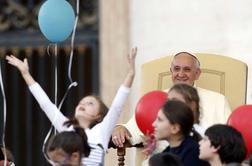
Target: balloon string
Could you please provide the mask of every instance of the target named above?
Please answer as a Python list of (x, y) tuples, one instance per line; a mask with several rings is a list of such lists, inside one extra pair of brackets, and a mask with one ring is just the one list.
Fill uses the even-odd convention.
[[(55, 93), (54, 91), (55, 96), (54, 97), (56, 107), (57, 105), (58, 88), (58, 84), (57, 69), (57, 64), (58, 66), (57, 59), (57, 55), (58, 55), (57, 51), (58, 53), (57, 48), (57, 44), (54, 45), (55, 46), (54, 49), (55, 57), (54, 55), (55, 61), (54, 67), (55, 73)], [(50, 43), (47, 47), (47, 53), (50, 57), (51, 55), (50, 51), (50, 47), (51, 45), (52, 47), (53, 43)], [(56, 130), (53, 132), (56, 133)], [(53, 118), (56, 119), (56, 117)], [(52, 127), (53, 129), (53, 126)]]
[(46, 50), (47, 50), (47, 53), (50, 57), (51, 55), (50, 50), (50, 46), (54, 44), (53, 43), (49, 43)]
[[(54, 58), (55, 62), (54, 67), (55, 65), (54, 69), (55, 83), (55, 85), (54, 100), (56, 107), (57, 105), (57, 99), (58, 89), (58, 85), (57, 68), (57, 54), (58, 56), (57, 51), (58, 53), (57, 48), (57, 44), (55, 44), (54, 51), (55, 55)], [(49, 158), (46, 153), (46, 145), (48, 141), (48, 139), (49, 139), (52, 132), (54, 131), (54, 134), (58, 133), (57, 132), (55, 128), (51, 125), (50, 129), (45, 138), (43, 144), (42, 151), (44, 155), (44, 156), (49, 163), (53, 165), (53, 163)], [(47, 52), (49, 56), (51, 55), (50, 52), (50, 46), (53, 44), (49, 44), (47, 48)], [(54, 116), (54, 119), (52, 122), (52, 125), (55, 119), (56, 121), (56, 118), (58, 117)]]
[(55, 62), (54, 66), (55, 66), (54, 70), (55, 82), (54, 80), (55, 84), (55, 91), (54, 96), (55, 94), (54, 99), (55, 104), (57, 107), (57, 99), (58, 89), (58, 85), (57, 70), (57, 44), (55, 44), (55, 51), (54, 49), (55, 57), (54, 55)]
[[(55, 56), (55, 65), (54, 63), (55, 69), (55, 99), (54, 97), (55, 101), (55, 105), (57, 106), (58, 102), (57, 103), (58, 99), (57, 101), (58, 91), (58, 71), (57, 73), (58, 69), (57, 70), (58, 62), (58, 58), (57, 60), (58, 56), (57, 58), (58, 54), (57, 43), (55, 45), (55, 51), (54, 49), (55, 54), (54, 58)], [(54, 134), (58, 133), (57, 132), (55, 128), (54, 129)], [(56, 116), (54, 116), (54, 119), (53, 122), (56, 118)]]
[(53, 164), (52, 162), (47, 155), (46, 150), (46, 148), (47, 142), (51, 134), (54, 127), (53, 126), (52, 124), (50, 128), (50, 129), (45, 138), (43, 142), (42, 151), (45, 158), (52, 166)]
[(76, 13), (75, 22), (71, 38), (71, 49), (69, 61), (68, 70), (68, 78), (70, 82), (70, 84), (67, 89), (67, 90), (64, 95), (58, 107), (59, 109), (60, 110), (67, 96), (67, 95), (72, 87), (76, 87), (78, 84), (77, 82), (73, 82), (71, 74), (72, 64), (74, 49), (74, 44), (76, 31), (79, 17), (79, 0), (77, 0), (76, 5)]
[[(72, 35), (71, 38), (71, 49), (69, 62), (68, 71), (68, 77), (70, 81), (70, 85), (68, 86), (67, 90), (64, 95), (58, 107), (59, 111), (61, 109), (62, 105), (63, 104), (66, 97), (70, 90), (73, 86), (77, 86), (78, 85), (77, 82), (73, 82), (71, 74), (72, 62), (74, 49), (74, 45), (75, 35), (77, 27), (79, 15), (79, 0), (77, 0), (76, 7), (76, 15), (75, 22)], [(46, 148), (45, 146), (49, 137), (51, 134), (53, 127), (52, 125), (45, 139), (43, 144), (43, 148), (42, 150), (44, 155), (46, 159), (49, 163), (53, 164), (53, 163), (46, 154)], [(55, 104), (57, 107), (57, 84), (55, 83)], [(55, 67), (55, 82), (56, 82), (57, 78), (57, 67)], [(55, 47), (55, 57), (57, 57), (57, 44)], [(50, 56), (49, 48), (48, 50), (47, 48), (47, 52)], [(51, 46), (49, 44), (48, 48)], [(55, 66), (57, 66), (56, 64)]]
[(73, 30), (71, 38), (71, 49), (69, 62), (68, 73), (68, 77), (70, 81), (70, 83), (73, 83), (71, 75), (72, 62), (74, 49), (74, 43), (76, 31), (78, 22), (79, 14), (79, 0), (77, 0), (76, 7), (76, 16)]
[(72, 35), (71, 38), (71, 50), (69, 63), (68, 72), (68, 76), (71, 84), (72, 83), (73, 83), (71, 75), (72, 62), (74, 49), (74, 43), (76, 31), (78, 22), (79, 14), (79, 0), (77, 0), (76, 7), (76, 15), (75, 22)]
[(5, 137), (6, 121), (6, 113), (7, 115), (6, 108), (6, 98), (4, 90), (2, 75), (1, 64), (0, 67), (0, 78), (1, 90), (3, 98), (3, 109), (4, 113), (3, 122), (3, 128), (2, 141), (4, 157), (4, 166), (7, 166), (7, 156), (5, 148), (6, 147), (5, 142)]

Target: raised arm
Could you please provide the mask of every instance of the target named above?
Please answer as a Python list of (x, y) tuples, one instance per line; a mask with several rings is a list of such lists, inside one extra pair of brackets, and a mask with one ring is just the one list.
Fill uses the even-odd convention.
[[(132, 135), (131, 134), (127, 129), (125, 126), (119, 125), (117, 126), (116, 126), (113, 132), (112, 136), (112, 140), (115, 145), (121, 147), (123, 147), (123, 143), (124, 143), (126, 139), (130, 139)], [(123, 85), (130, 88), (132, 84), (135, 74), (135, 60), (137, 53), (137, 49), (136, 47), (131, 49), (131, 53), (128, 56), (128, 61), (129, 69)]]
[(132, 47), (130, 54), (128, 54), (128, 72), (124, 81), (123, 85), (126, 87), (130, 88), (132, 85), (134, 79), (135, 73), (135, 60), (137, 53), (137, 49), (135, 46), (133, 49)]
[(29, 89), (30, 91), (37, 101), (42, 109), (45, 113), (49, 119), (56, 129), (60, 132), (66, 130), (72, 130), (72, 128), (67, 128), (67, 127), (63, 125), (65, 121), (69, 120), (58, 110), (57, 106), (52, 103), (49, 98), (39, 84), (37, 84), (29, 72), (29, 69), (27, 60), (25, 57), (24, 61), (19, 60), (19, 59), (12, 55), (8, 56), (6, 56), (6, 61), (7, 59), (8, 63), (16, 67), (20, 72), (26, 83), (29, 87)]
[(6, 56), (6, 61), (7, 59), (8, 63), (14, 66), (19, 70), (27, 85), (29, 86), (35, 83), (35, 81), (32, 76), (31, 76), (29, 72), (29, 68), (28, 63), (26, 58), (25, 57), (24, 61), (19, 60), (19, 59), (12, 55), (8, 56)]
[(99, 128), (99, 134), (100, 132), (103, 137), (102, 138), (102, 144), (104, 149), (106, 150), (109, 141), (113, 130), (119, 118), (121, 112), (123, 108), (122, 108), (126, 101), (130, 92), (130, 88), (132, 84), (135, 74), (135, 60), (137, 52), (137, 49), (135, 48), (134, 47), (128, 55), (128, 59), (126, 64), (129, 66), (127, 74), (123, 82), (114, 98), (111, 106), (107, 114), (101, 123), (97, 124), (94, 128)]

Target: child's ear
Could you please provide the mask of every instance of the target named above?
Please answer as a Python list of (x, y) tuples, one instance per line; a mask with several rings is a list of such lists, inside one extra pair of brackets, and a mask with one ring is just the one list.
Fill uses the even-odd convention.
[(71, 155), (71, 161), (77, 163), (79, 163), (80, 159), (81, 158), (80, 153), (76, 152), (73, 152)]
[(175, 134), (179, 133), (181, 129), (180, 130), (180, 125), (178, 124), (172, 124), (171, 131), (174, 135)]
[(96, 122), (99, 123), (103, 120), (103, 119), (101, 115), (97, 115), (97, 117)]
[(220, 147), (220, 145), (217, 147), (211, 146), (212, 151), (216, 153), (219, 151)]

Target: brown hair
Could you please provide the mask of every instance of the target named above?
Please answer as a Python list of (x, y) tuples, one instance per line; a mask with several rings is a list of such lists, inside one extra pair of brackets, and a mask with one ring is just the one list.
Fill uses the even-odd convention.
[[(102, 121), (106, 115), (108, 111), (108, 108), (100, 98), (101, 97), (99, 97), (95, 95), (88, 95), (91, 97), (95, 98), (99, 104), (99, 115), (100, 115), (99, 119), (96, 120), (90, 124), (89, 128), (95, 127), (94, 126)], [(68, 126), (69, 127), (71, 125), (76, 126), (80, 125), (79, 124), (78, 120), (74, 117), (71, 118), (64, 123), (64, 125)]]
[(194, 118), (193, 119), (193, 114), (189, 106), (186, 104), (180, 101), (170, 100), (170, 101), (168, 100), (161, 109), (164, 114), (171, 124), (179, 124), (181, 132), (183, 136), (184, 137), (189, 136), (189, 135), (192, 130)]
[[(168, 93), (173, 90), (177, 92), (182, 95), (186, 102), (186, 104), (190, 105), (194, 102), (196, 107), (195, 110), (191, 110), (193, 111), (194, 118), (194, 122), (199, 123), (200, 112), (199, 109), (200, 108), (199, 104), (200, 100), (197, 90), (193, 87), (189, 85), (185, 84), (176, 84), (174, 85), (170, 88), (170, 89)], [(169, 99), (169, 96), (168, 97)]]
[(108, 112), (108, 108), (101, 99), (101, 98), (95, 95), (89, 95), (93, 97), (98, 101), (99, 105), (99, 112), (100, 118), (95, 121), (94, 122), (90, 124), (90, 128), (91, 128), (102, 121)]

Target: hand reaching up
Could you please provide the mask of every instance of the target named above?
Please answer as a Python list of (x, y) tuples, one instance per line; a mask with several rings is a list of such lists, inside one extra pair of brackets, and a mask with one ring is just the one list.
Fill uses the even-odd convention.
[(137, 47), (133, 47), (135, 48), (132, 48), (130, 54), (128, 54), (128, 61), (129, 69), (128, 73), (134, 75), (135, 73), (135, 60), (137, 53)]
[(136, 48), (132, 48), (130, 54), (128, 54), (128, 64), (129, 70), (128, 68), (128, 73), (124, 81), (124, 85), (127, 87), (131, 87), (132, 83), (134, 79), (135, 73), (135, 61), (137, 53), (137, 48), (135, 47)]
[(12, 55), (8, 56), (7, 54), (6, 59), (8, 62), (10, 64), (18, 68), (18, 69), (21, 73), (22, 75), (25, 74), (29, 73), (29, 69), (27, 60), (25, 57), (24, 61), (22, 61), (14, 56)]
[(24, 61), (22, 61), (14, 56), (12, 55), (8, 56), (7, 54), (6, 59), (10, 65), (11, 64), (13, 67), (14, 65), (17, 69), (18, 67), (18, 69), (22, 75), (22, 76), (26, 82), (29, 86), (35, 83), (35, 81), (32, 77), (29, 72), (29, 68), (28, 63), (26, 58), (25, 57)]

